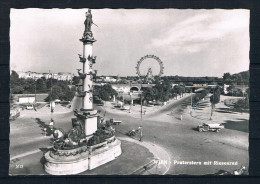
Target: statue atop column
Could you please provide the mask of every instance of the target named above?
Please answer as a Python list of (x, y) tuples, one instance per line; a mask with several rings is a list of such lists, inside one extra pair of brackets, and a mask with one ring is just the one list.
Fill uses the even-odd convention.
[(86, 19), (84, 23), (85, 25), (85, 32), (91, 32), (91, 27), (93, 22), (92, 17), (91, 11), (89, 8), (87, 13), (86, 11), (86, 15), (85, 13), (86, 17)]
[(93, 23), (91, 11), (92, 10), (88, 9), (88, 12), (85, 13), (86, 18), (84, 23), (85, 25), (85, 29), (83, 34), (83, 38), (85, 38), (89, 40), (94, 40), (94, 39), (91, 29), (92, 24), (96, 25), (97, 27), (97, 25)]

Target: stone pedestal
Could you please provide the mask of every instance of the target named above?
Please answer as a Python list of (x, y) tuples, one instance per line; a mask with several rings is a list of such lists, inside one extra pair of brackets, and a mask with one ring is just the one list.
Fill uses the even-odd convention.
[(120, 155), (121, 155), (121, 142), (118, 140), (116, 140), (116, 144), (115, 145), (106, 147), (107, 148), (100, 149), (95, 152), (94, 152), (90, 155), (89, 156), (89, 170), (91, 170), (113, 160)]
[(74, 153), (79, 152), (79, 148), (75, 149), (68, 150), (64, 150), (68, 156), (55, 154), (54, 155), (52, 151), (48, 151), (45, 155), (46, 162), (44, 166), (46, 172), (53, 175), (67, 175), (76, 174), (89, 170), (91, 170), (111, 161), (115, 159), (116, 159), (116, 157), (120, 156), (122, 152), (121, 147), (121, 141), (112, 137), (111, 140), (107, 140), (106, 142), (93, 146), (88, 147), (88, 149), (81, 153), (79, 153), (75, 155), (73, 155)]
[(90, 116), (86, 119), (85, 120), (85, 132), (86, 136), (92, 135), (95, 131), (96, 133), (97, 127), (97, 116)]
[(46, 162), (44, 166), (46, 172), (53, 175), (66, 175), (77, 174), (85, 171), (88, 170), (88, 156), (85, 156), (84, 158), (72, 160), (67, 160), (69, 161), (63, 160), (59, 160), (55, 159), (50, 156), (50, 152), (47, 152), (45, 155)]

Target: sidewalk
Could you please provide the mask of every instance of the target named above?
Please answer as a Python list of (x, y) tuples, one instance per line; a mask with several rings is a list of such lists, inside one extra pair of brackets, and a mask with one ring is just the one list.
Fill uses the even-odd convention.
[(131, 174), (140, 175), (156, 174), (163, 175), (167, 173), (167, 172), (170, 168), (171, 163), (171, 159), (167, 151), (163, 148), (156, 144), (149, 142), (145, 141), (141, 142), (131, 138), (125, 137), (117, 137), (121, 140), (124, 140), (138, 144), (145, 147), (154, 155), (155, 159), (154, 159), (140, 168), (139, 168)]
[(68, 108), (59, 104), (57, 104), (54, 109), (54, 111), (52, 114), (51, 111), (50, 107), (46, 107), (48, 106), (46, 105), (43, 107), (39, 109), (36, 110), (38, 111), (32, 110), (26, 110), (26, 109), (22, 111), (21, 112), (20, 118), (25, 117), (37, 117), (46, 116), (46, 115), (50, 117), (51, 117), (51, 114), (55, 115), (58, 114), (62, 114), (72, 112), (72, 109), (70, 108)]

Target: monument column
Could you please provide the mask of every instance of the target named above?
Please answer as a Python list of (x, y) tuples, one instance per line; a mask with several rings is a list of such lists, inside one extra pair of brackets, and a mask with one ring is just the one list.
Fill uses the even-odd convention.
[(92, 64), (93, 66), (92, 59), (92, 52), (93, 42), (95, 41), (91, 41), (87, 40), (89, 41), (83, 42), (83, 49), (84, 47), (83, 53), (83, 57), (86, 58), (86, 63), (83, 64), (83, 73), (86, 74), (86, 78), (83, 81), (83, 91), (87, 93), (86, 94), (83, 100), (83, 104), (82, 109), (85, 110), (93, 110), (93, 90), (92, 73)]
[[(115, 138), (115, 129), (110, 126), (105, 125), (101, 123), (98, 128), (98, 118), (100, 115), (93, 108), (93, 83), (92, 79), (96, 72), (92, 73), (92, 66), (95, 62), (97, 56), (92, 56), (92, 51), (93, 43), (97, 40), (95, 40), (91, 31), (91, 25), (93, 24), (91, 10), (86, 11), (85, 30), (83, 36), (80, 40), (83, 44), (83, 57), (80, 53), (79, 56), (80, 61), (83, 65), (83, 68), (77, 69), (79, 74), (80, 82), (77, 86), (76, 96), (83, 102), (80, 105), (80, 111), (74, 109), (74, 114), (77, 118), (72, 118), (72, 128), (66, 133), (60, 128), (54, 130), (53, 135), (54, 140), (53, 143), (53, 149), (49, 150), (44, 156), (46, 161), (44, 164), (45, 172), (56, 175), (77, 174), (87, 170), (91, 170), (115, 159), (122, 153), (121, 146), (121, 142)], [(94, 134), (98, 129), (100, 130), (98, 134)], [(98, 145), (95, 149), (91, 149), (96, 145)]]
[(86, 136), (91, 136), (97, 129), (97, 111), (93, 109), (93, 83), (92, 79), (93, 79), (92, 65), (95, 63), (96, 57), (93, 57), (92, 52), (93, 43), (96, 41), (93, 36), (91, 29), (91, 25), (93, 24), (91, 11), (89, 10), (86, 14), (86, 19), (84, 23), (85, 25), (85, 30), (83, 36), (80, 40), (83, 44), (83, 57), (80, 57), (80, 62), (84, 63), (83, 64), (83, 73), (78, 72), (82, 81), (82, 90), (81, 92), (82, 102), (81, 113), (86, 117), (82, 120), (83, 122), (84, 132)]

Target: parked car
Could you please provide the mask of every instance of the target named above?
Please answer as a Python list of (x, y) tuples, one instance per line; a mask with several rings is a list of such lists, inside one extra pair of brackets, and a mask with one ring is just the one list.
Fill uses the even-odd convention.
[(212, 124), (202, 123), (204, 124), (200, 125), (197, 127), (199, 132), (214, 131), (218, 132), (225, 127), (224, 126), (223, 124)]
[(104, 104), (103, 100), (96, 96), (94, 96), (93, 99), (93, 103), (97, 105), (98, 106), (103, 106)]
[[(109, 121), (111, 125), (120, 125), (118, 124), (122, 123), (122, 121), (116, 120), (113, 118), (112, 117)], [(101, 117), (100, 121), (101, 120), (102, 121), (105, 119)]]
[(28, 110), (33, 110), (34, 109), (33, 105), (27, 105), (26, 108)]
[(119, 125), (121, 123), (123, 123), (121, 122), (123, 121), (113, 120), (113, 125)]

